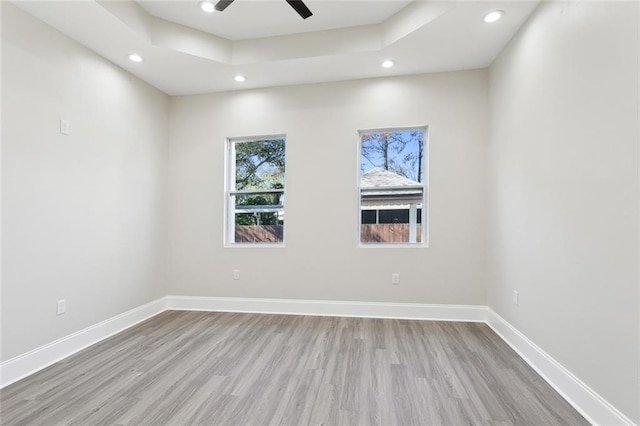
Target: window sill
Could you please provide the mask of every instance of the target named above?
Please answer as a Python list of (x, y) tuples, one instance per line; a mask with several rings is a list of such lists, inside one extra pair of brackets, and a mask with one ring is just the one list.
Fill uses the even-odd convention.
[(258, 248), (262, 249), (267, 248), (286, 248), (285, 243), (234, 243), (230, 244), (224, 244), (223, 248), (239, 249), (254, 248)]
[(428, 243), (417, 243), (413, 244), (407, 243), (367, 243), (369, 244), (358, 243), (357, 247), (367, 249), (394, 249), (398, 248), (407, 249), (417, 249), (421, 248), (424, 249), (429, 248)]

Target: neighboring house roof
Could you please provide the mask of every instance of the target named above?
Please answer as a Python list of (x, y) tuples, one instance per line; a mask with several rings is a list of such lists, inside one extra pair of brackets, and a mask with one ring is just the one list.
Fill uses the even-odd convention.
[(362, 200), (361, 204), (370, 208), (373, 206), (392, 205), (411, 203), (422, 202), (422, 197), (423, 189), (421, 188), (422, 184), (390, 171), (376, 167), (364, 173), (361, 177)]
[(361, 176), (361, 188), (375, 188), (388, 186), (392, 187), (421, 185), (422, 184), (385, 169), (379, 167), (375, 167), (368, 171)]

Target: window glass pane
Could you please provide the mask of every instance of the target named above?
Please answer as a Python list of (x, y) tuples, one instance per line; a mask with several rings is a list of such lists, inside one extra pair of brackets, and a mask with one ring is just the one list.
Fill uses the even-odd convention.
[(230, 139), (228, 143), (229, 160), (228, 169), (226, 244), (267, 243), (284, 243), (285, 161), (285, 135), (277, 136), (260, 137), (250, 140), (245, 139), (237, 140)]
[[(361, 177), (374, 169), (381, 169), (400, 176), (417, 183), (423, 183), (424, 134), (424, 130), (404, 130), (374, 133), (361, 133)], [(379, 180), (375, 182), (383, 186), (394, 182), (388, 180)]]
[(361, 243), (419, 243), (423, 241), (422, 214), (424, 201), (425, 149), (425, 129), (401, 129), (385, 131), (360, 132), (360, 169)]
[(361, 215), (361, 223), (366, 224), (373, 224), (377, 223), (377, 212), (374, 210), (364, 210), (363, 208)]
[(235, 190), (251, 190), (284, 188), (285, 176), (285, 143), (284, 139), (275, 139), (271, 140), (260, 140), (244, 142), (237, 142), (235, 145)]
[(271, 243), (283, 241), (284, 218), (284, 209), (283, 205), (284, 193), (278, 193), (239, 194), (234, 196), (235, 200), (235, 208), (234, 212), (235, 226), (235, 243)]
[(385, 210), (381, 210), (379, 216), (379, 223), (399, 223), (404, 224), (409, 223), (409, 212), (408, 208), (406, 209), (399, 209)]

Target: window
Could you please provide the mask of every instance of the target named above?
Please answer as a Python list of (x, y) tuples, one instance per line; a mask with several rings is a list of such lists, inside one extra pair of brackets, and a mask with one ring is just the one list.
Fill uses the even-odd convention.
[(359, 132), (359, 161), (360, 165), (359, 182), (359, 221), (359, 242), (364, 245), (376, 245), (407, 244), (426, 245), (427, 225), (425, 207), (427, 154), (426, 143), (426, 127), (416, 128), (382, 129)]
[(226, 245), (249, 245), (254, 244), (270, 245), (284, 242), (285, 159), (285, 135), (254, 138), (228, 139), (227, 210)]

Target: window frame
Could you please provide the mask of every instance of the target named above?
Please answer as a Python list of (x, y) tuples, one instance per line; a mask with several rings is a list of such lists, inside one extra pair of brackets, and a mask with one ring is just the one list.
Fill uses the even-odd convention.
[[(357, 131), (356, 155), (357, 161), (356, 177), (357, 197), (357, 235), (356, 246), (359, 248), (376, 249), (397, 248), (429, 248), (429, 242), (430, 230), (429, 223), (429, 164), (430, 154), (429, 150), (430, 146), (429, 139), (429, 125), (417, 125), (415, 126), (402, 126), (361, 129)], [(386, 243), (382, 242), (366, 243), (362, 243), (362, 206), (361, 165), (362, 135), (375, 133), (413, 131), (422, 131), (424, 135), (423, 145), (423, 156), (422, 160), (423, 180), (422, 184), (423, 194), (423, 198), (421, 212), (421, 242), (411, 243)]]
[[(285, 213), (286, 209), (286, 198), (285, 198), (287, 183), (286, 163), (287, 161), (287, 138), (285, 133), (278, 133), (253, 136), (227, 137), (225, 143), (225, 153), (224, 157), (225, 165), (224, 188), (224, 221), (223, 244), (224, 248), (281, 248), (285, 247), (286, 237), (286, 223), (283, 227), (282, 242), (270, 242), (242, 243), (235, 242), (235, 196), (268, 193), (282, 193), (283, 197), (282, 208), (282, 214), (286, 217)], [(258, 190), (239, 190), (235, 189), (236, 167), (235, 143), (257, 142), (274, 139), (280, 139), (284, 140), (285, 146), (285, 171), (284, 188), (280, 189)]]

